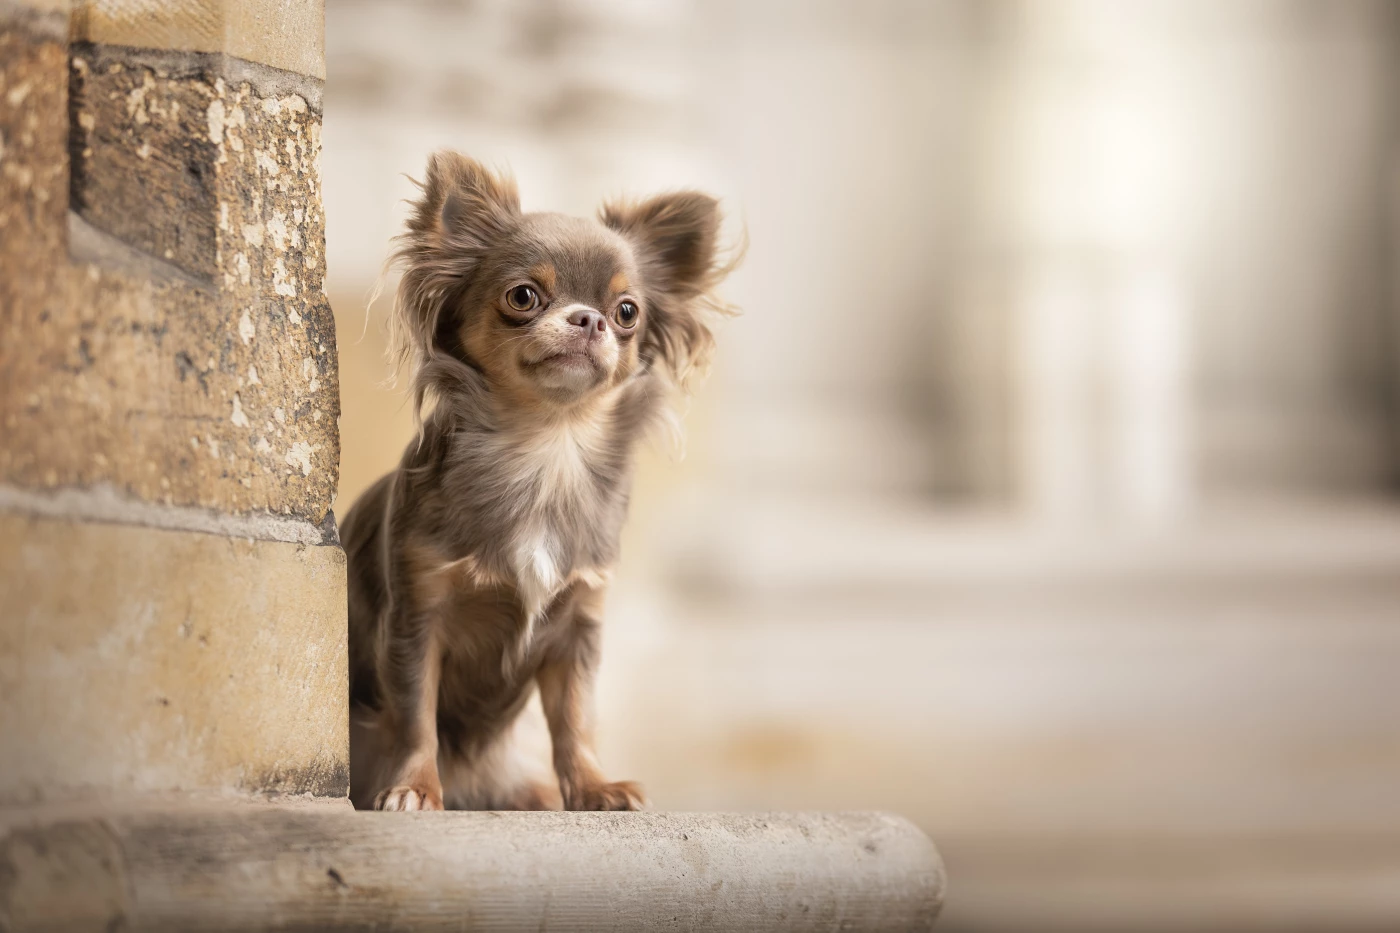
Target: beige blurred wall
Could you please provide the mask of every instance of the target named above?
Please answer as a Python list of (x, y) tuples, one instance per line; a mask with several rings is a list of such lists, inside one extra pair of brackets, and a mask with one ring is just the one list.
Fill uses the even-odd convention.
[(763, 476), (836, 494), (933, 494), (1002, 502), (1052, 516), (1115, 515), (1157, 521), (1188, 513), (1199, 497), (1273, 490), (1380, 488), (1395, 476), (1395, 338), (1389, 201), (1394, 153), (1395, 17), (1386, 4), (1127, 3), (629, 4), (374, 4), (343, 0), (327, 26), (340, 76), (328, 86), (328, 187), (344, 221), (330, 232), (331, 289), (352, 330), (411, 190), (406, 181), (433, 148), (451, 144), (511, 167), (522, 177), (527, 204), (588, 213), (604, 196), (691, 184), (724, 194), (753, 246), (731, 292), (751, 313), (723, 354), (711, 393), (725, 437), (716, 449), (748, 487)]
[(613, 598), (600, 692), (605, 763), (647, 783), (658, 806), (676, 808), (889, 807), (909, 814), (943, 843), (954, 881), (948, 929), (1139, 929), (1147, 916), (1161, 929), (1388, 929), (1400, 922), (1400, 830), (1392, 790), (1400, 781), (1399, 627), (1400, 515), (1392, 499), (1397, 375), (1394, 230), (1396, 16), (1385, 3), (1184, 2), (412, 3), (396, 7), (342, 0), (328, 11), (325, 167), (331, 290), (342, 341), (342, 505), (396, 458), (410, 430), (401, 395), (379, 389), (384, 301), (365, 319), (364, 301), (425, 154), (447, 144), (515, 168), (528, 206), (587, 213), (606, 195), (694, 184), (722, 194), (752, 247), (729, 292), (746, 314), (722, 327), (716, 370), (688, 410), (686, 457), (646, 450)]

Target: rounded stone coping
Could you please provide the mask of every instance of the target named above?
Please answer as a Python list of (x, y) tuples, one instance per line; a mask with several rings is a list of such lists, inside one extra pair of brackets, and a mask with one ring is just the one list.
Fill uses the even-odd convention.
[(117, 924), (132, 930), (407, 929), (651, 930), (660, 928), (720, 930), (926, 930), (932, 927), (944, 896), (945, 878), (940, 857), (928, 838), (904, 818), (882, 813), (781, 813), (752, 815), (712, 813), (356, 813), (345, 808), (247, 807), (217, 811), (149, 810), (0, 829), (0, 912), (15, 926)]

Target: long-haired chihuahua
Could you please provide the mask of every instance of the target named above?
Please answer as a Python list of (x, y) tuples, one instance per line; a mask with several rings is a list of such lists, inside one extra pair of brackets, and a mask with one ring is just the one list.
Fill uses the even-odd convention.
[[(707, 318), (726, 309), (712, 291), (732, 266), (720, 257), (718, 202), (705, 194), (686, 190), (638, 202), (606, 204), (597, 221), (521, 210), (515, 183), (456, 152), (435, 153), (394, 257), (403, 272), (390, 324), (399, 361), (411, 371), (414, 412), (420, 428), (395, 470), (378, 480), (352, 507), (340, 529), (348, 559), (352, 725), (351, 797), (357, 807), (389, 810), (528, 809), (627, 810), (646, 805), (638, 784), (605, 778), (592, 747), (592, 684), (599, 656), (603, 602), (627, 508), (635, 447), (674, 389), (704, 367), (714, 343)], [(536, 686), (549, 727), (554, 771), (533, 769), (517, 747), (516, 722)]]

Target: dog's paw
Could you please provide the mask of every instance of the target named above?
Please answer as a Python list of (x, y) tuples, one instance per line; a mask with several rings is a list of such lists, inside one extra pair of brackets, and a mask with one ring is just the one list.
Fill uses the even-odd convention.
[(648, 802), (639, 784), (629, 781), (591, 783), (570, 789), (565, 796), (566, 809), (588, 811), (632, 811), (645, 809)]
[(388, 811), (417, 811), (435, 810), (440, 811), (444, 809), (441, 794), (433, 792), (423, 787), (408, 785), (396, 785), (381, 791), (374, 800), (374, 809)]

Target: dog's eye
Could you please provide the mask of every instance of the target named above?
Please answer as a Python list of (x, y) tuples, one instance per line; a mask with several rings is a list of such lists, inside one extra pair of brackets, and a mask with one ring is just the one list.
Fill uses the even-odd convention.
[(519, 312), (527, 312), (536, 308), (539, 304), (539, 297), (535, 290), (527, 285), (517, 285), (506, 293), (506, 302), (512, 310)]
[(630, 328), (636, 324), (639, 314), (639, 310), (636, 304), (630, 301), (624, 301), (618, 305), (616, 312), (616, 318), (619, 325), (625, 328)]

